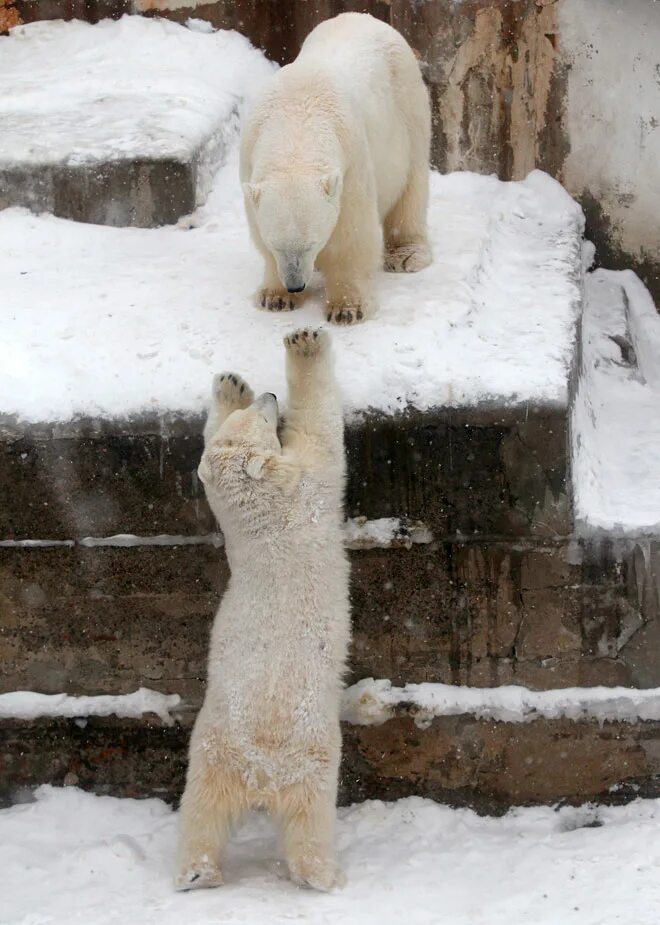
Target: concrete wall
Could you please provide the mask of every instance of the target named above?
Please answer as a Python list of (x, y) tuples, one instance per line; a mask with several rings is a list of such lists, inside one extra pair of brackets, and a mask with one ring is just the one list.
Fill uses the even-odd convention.
[(306, 34), (323, 19), (349, 9), (372, 13), (400, 30), (416, 50), (431, 93), (434, 116), (433, 161), (440, 170), (466, 169), (496, 173), (503, 178), (520, 178), (537, 165), (559, 179), (585, 207), (589, 234), (597, 245), (599, 262), (612, 267), (631, 266), (638, 271), (660, 303), (660, 3), (655, 0), (361, 0), (110, 0), (12, 0), (22, 19), (83, 17), (93, 21), (108, 15), (118, 16), (130, 9), (185, 22), (192, 15), (221, 27), (238, 29), (282, 64), (294, 58)]
[(598, 260), (606, 265), (621, 267), (633, 264), (660, 302), (660, 4), (651, 0), (563, 0), (558, 6), (558, 25), (561, 38), (562, 67), (566, 69), (565, 105), (562, 128), (568, 142), (568, 151), (559, 173), (565, 187), (582, 201), (591, 231), (599, 247)]

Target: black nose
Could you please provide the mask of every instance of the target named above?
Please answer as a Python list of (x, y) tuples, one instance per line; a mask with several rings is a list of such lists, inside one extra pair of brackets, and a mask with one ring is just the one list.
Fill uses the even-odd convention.
[(275, 401), (277, 401), (277, 396), (273, 393), (263, 393), (266, 395), (270, 397)]
[(288, 286), (287, 291), (290, 293), (298, 293), (302, 292), (305, 288), (305, 287), (304, 283), (303, 285), (296, 288), (289, 288)]

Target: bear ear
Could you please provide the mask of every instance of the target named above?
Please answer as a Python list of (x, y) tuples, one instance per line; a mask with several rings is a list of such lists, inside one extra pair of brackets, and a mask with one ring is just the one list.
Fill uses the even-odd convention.
[(261, 186), (257, 184), (252, 184), (247, 182), (243, 184), (243, 190), (246, 197), (250, 199), (255, 207), (258, 205), (262, 190)]
[(328, 174), (327, 174), (321, 178), (321, 186), (324, 193), (329, 199), (333, 200), (339, 195), (341, 188), (341, 176), (339, 172), (333, 172)]
[(263, 479), (266, 462), (266, 457), (259, 455), (252, 455), (247, 461), (245, 465), (245, 471), (249, 477), (255, 480)]

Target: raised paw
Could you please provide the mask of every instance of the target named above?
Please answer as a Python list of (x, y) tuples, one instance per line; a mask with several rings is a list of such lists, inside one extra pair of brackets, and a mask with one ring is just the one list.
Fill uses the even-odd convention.
[(254, 399), (253, 392), (245, 380), (237, 374), (230, 372), (224, 372), (215, 375), (213, 381), (213, 397), (220, 403), (233, 409), (238, 408), (245, 408), (249, 406)]
[(319, 355), (322, 351), (328, 347), (330, 340), (328, 332), (322, 329), (302, 328), (292, 332), (284, 338), (284, 345), (287, 350), (296, 355), (306, 357), (314, 357)]
[(174, 886), (177, 891), (189, 891), (203, 889), (215, 888), (223, 885), (223, 879), (220, 869), (214, 864), (209, 861), (205, 861), (199, 864), (194, 864), (184, 868), (175, 877), (174, 882)]
[(292, 311), (299, 307), (301, 301), (299, 296), (289, 293), (285, 291), (269, 289), (260, 289), (257, 294), (257, 306), (267, 311), (274, 312)]
[(386, 248), (384, 263), (385, 271), (392, 272), (411, 273), (420, 271), (431, 264), (432, 258), (430, 249), (426, 243), (402, 244)]

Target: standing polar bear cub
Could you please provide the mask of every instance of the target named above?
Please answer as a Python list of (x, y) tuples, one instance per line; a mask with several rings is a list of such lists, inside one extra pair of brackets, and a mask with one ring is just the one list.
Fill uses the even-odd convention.
[(182, 890), (221, 885), (221, 856), (233, 826), (249, 808), (264, 807), (275, 816), (292, 879), (325, 891), (338, 881), (333, 842), (337, 781), (341, 745), (339, 714), (342, 678), (349, 638), (348, 564), (342, 537), (344, 476), (343, 416), (326, 332), (304, 329), (285, 338), (289, 404), (284, 426), (279, 435), (277, 398), (268, 392), (255, 400), (249, 386), (236, 374), (222, 374), (214, 380), (213, 403), (205, 430), (205, 450), (198, 470), (210, 504), (222, 528), (231, 576), (212, 629), (206, 696), (191, 737), (188, 774), (180, 812), (180, 838), (175, 885)]
[(276, 73), (258, 101), (245, 126), (242, 138), (240, 170), (251, 234), (265, 261), (264, 281), (257, 297), (259, 306), (274, 312), (296, 308), (316, 266), (325, 276), (327, 320), (347, 324), (367, 318), (374, 306), (374, 277), (385, 259), (385, 269), (397, 272), (416, 272), (432, 262), (426, 229), (431, 121), (428, 95), (411, 48), (396, 30), (367, 14), (346, 13), (320, 24), (308, 35), (296, 60)]

